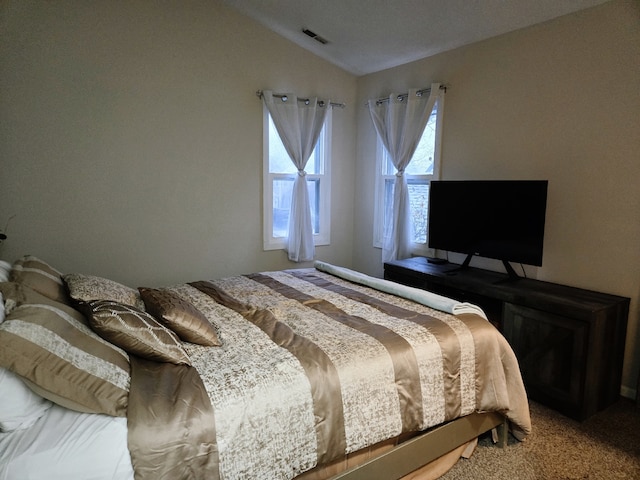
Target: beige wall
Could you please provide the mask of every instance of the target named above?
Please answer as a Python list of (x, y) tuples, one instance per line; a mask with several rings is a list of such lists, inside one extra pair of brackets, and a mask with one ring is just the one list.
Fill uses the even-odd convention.
[[(282, 251), (263, 252), (261, 224), (262, 105), (253, 92), (266, 88), (324, 95), (348, 104), (347, 109), (334, 111), (333, 134), (332, 245), (318, 248), (319, 259), (381, 275), (380, 250), (372, 248), (374, 133), (364, 103), (366, 99), (439, 81), (450, 84), (445, 106), (443, 149), (443, 178), (547, 178), (550, 182), (544, 267), (526, 269), (533, 277), (632, 297), (623, 391), (632, 392), (640, 363), (640, 219), (640, 4), (635, 0), (621, 0), (414, 63), (358, 79), (295, 46), (215, 1), (157, 2), (42, 1), (13, 0), (0, 5), (0, 227), (14, 214), (0, 257), (9, 261), (25, 253), (39, 255), (64, 271), (80, 271), (106, 276), (133, 285), (159, 285), (246, 272), (293, 267)], [(478, 259), (473, 264), (498, 269), (499, 264)]]
[(336, 109), (333, 116), (332, 246), (317, 248), (318, 259), (350, 265), (352, 249), (356, 78), (214, 1), (164, 2), (15, 1), (3, 2), (0, 36), (0, 229), (14, 213), (0, 258), (11, 260), (25, 253), (37, 254), (62, 270), (100, 274), (132, 285), (163, 284), (262, 270), (294, 267), (283, 251), (262, 251), (262, 105), (255, 93), (259, 88), (322, 95), (350, 105), (344, 110)]
[[(640, 2), (630, 0), (610, 2), (602, 6), (379, 73), (358, 79), (358, 105), (363, 105), (366, 100), (411, 87), (425, 87), (433, 80), (451, 84), (445, 99), (442, 162), (442, 179), (549, 179), (549, 191), (543, 268), (526, 268), (529, 275), (546, 280), (632, 297), (624, 372), (624, 392), (632, 394), (640, 365), (639, 310), (640, 280)], [(380, 250), (372, 247), (373, 172), (375, 136), (366, 108), (358, 108), (358, 178), (356, 186), (356, 221), (354, 267), (380, 276)], [(476, 258), (471, 264), (501, 270), (500, 263)]]

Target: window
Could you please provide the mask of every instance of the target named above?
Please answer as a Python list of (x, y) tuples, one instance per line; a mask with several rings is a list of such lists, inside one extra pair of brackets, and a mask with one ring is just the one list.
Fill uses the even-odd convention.
[[(411, 213), (414, 231), (414, 244), (413, 253), (420, 254), (427, 254), (427, 235), (429, 188), (430, 181), (439, 178), (441, 123), (442, 123), (443, 95), (437, 100), (415, 153), (405, 172), (405, 176), (409, 190)], [(381, 141), (378, 137), (376, 179), (376, 199), (374, 225), (374, 246), (382, 248), (384, 236), (389, 235), (392, 215), (395, 177), (395, 169)]]
[[(286, 242), (293, 184), (298, 172), (288, 155), (270, 116), (267, 110), (264, 106), (264, 157), (263, 161), (264, 175), (264, 213), (263, 242), (265, 250), (281, 249), (286, 247)], [(331, 112), (329, 110), (324, 126), (314, 150), (305, 167), (315, 245), (328, 245), (330, 241), (330, 141), (331, 123)]]

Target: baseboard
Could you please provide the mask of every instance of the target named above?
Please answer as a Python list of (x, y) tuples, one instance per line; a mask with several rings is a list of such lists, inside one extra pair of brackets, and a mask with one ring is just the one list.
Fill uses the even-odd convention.
[(633, 389), (626, 386), (622, 385), (620, 391), (621, 396), (634, 400), (636, 399), (637, 391), (636, 389)]

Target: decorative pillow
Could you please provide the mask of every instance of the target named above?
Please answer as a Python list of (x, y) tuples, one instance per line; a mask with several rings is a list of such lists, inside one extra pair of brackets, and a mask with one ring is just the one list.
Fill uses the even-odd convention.
[(4, 432), (8, 432), (20, 429), (25, 429), (31, 426), (52, 406), (51, 402), (43, 398), (31, 391), (19, 377), (10, 371), (0, 367), (0, 431)]
[(89, 302), (95, 300), (107, 300), (133, 306), (144, 311), (144, 304), (141, 299), (137, 290), (106, 278), (78, 273), (64, 275), (63, 278), (69, 291), (69, 295), (75, 300), (79, 302)]
[(34, 256), (26, 255), (13, 264), (10, 274), (10, 281), (23, 284), (44, 295), (51, 299), (64, 303), (69, 303), (69, 299), (64, 286), (61, 273), (47, 263)]
[(119, 346), (131, 354), (147, 359), (156, 361), (190, 365), (190, 360), (177, 335), (159, 323), (149, 314), (129, 305), (107, 300), (96, 300), (86, 304), (89, 323), (94, 330), (101, 336), (112, 343)]
[(7, 262), (0, 260), (0, 282), (5, 282), (9, 280), (9, 277), (11, 269), (11, 264)]
[(217, 346), (221, 345), (214, 327), (198, 309), (175, 293), (165, 289), (156, 289), (140, 287), (138, 289), (147, 311), (165, 326), (173, 331), (184, 341), (206, 346)]
[(24, 285), (9, 282), (0, 284), (0, 290), (7, 300), (14, 302), (15, 306), (6, 316), (5, 321), (0, 324), (0, 366), (9, 369), (21, 377), (42, 396), (54, 402), (81, 412), (102, 413), (114, 416), (126, 416), (130, 378), (129, 358), (126, 352), (104, 340), (89, 328), (83, 315), (71, 307), (52, 300)]

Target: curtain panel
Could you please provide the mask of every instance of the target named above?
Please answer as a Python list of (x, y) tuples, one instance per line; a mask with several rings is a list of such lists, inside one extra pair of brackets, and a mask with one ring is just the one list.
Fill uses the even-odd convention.
[(288, 229), (287, 244), (288, 257), (291, 261), (298, 262), (314, 260), (315, 252), (310, 204), (306, 181), (305, 167), (317, 142), (331, 104), (329, 100), (322, 101), (314, 97), (299, 101), (297, 95), (291, 94), (275, 97), (272, 91), (262, 91), (262, 97), (287, 152), (298, 173), (294, 181)]
[(419, 89), (411, 89), (406, 96), (392, 93), (387, 100), (372, 99), (368, 101), (370, 115), (377, 133), (381, 140), (396, 170), (396, 178), (394, 184), (394, 190), (392, 220), (390, 227), (390, 235), (384, 235), (382, 257), (383, 262), (410, 257), (413, 238), (413, 225), (410, 218), (410, 206), (409, 191), (404, 172), (415, 152), (438, 96), (440, 83), (432, 83), (429, 96), (418, 94)]

